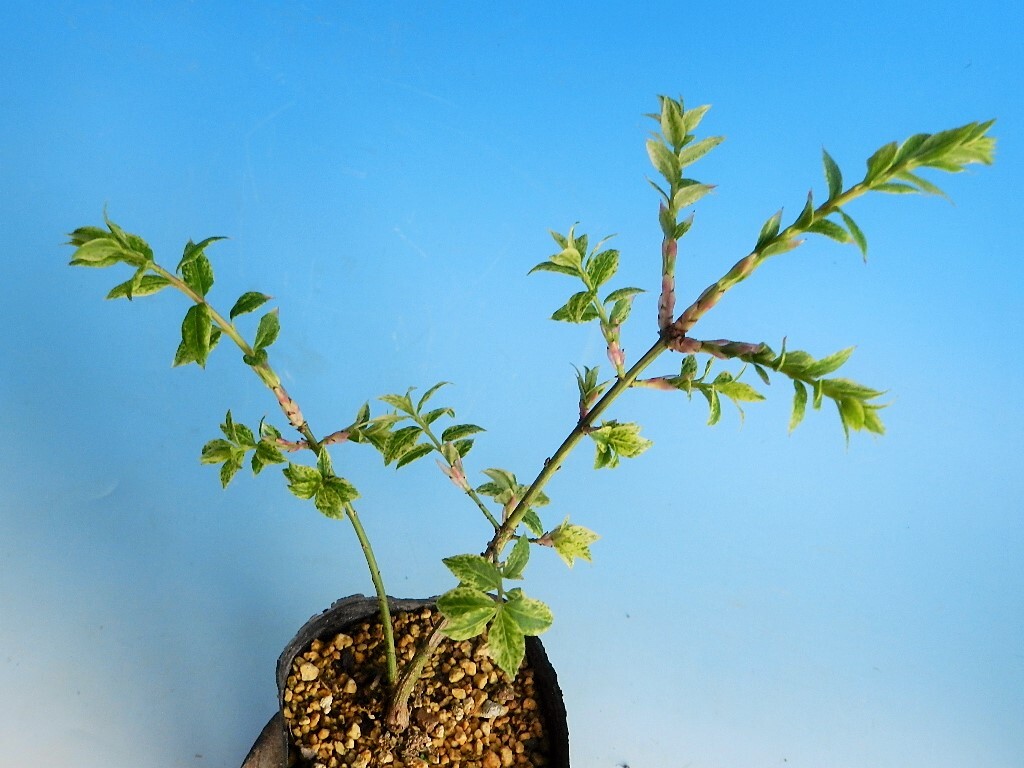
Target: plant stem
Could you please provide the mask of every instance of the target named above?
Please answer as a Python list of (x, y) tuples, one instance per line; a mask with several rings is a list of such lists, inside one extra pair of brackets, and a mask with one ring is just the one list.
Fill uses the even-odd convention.
[(487, 546), (484, 556), (496, 561), (526, 514), (534, 500), (579, 442), (590, 430), (595, 421), (626, 389), (630, 388), (641, 373), (669, 348), (664, 338), (659, 338), (657, 342), (621, 377), (616, 382), (581, 419), (552, 456), (546, 460), (541, 471), (491, 540)]
[(387, 676), (389, 686), (394, 686), (397, 679), (397, 661), (392, 622), (386, 589), (369, 540), (353, 505), (348, 501), (345, 505), (345, 510), (360, 544), (376, 593), (379, 609), (386, 650)]
[(413, 658), (403, 669), (402, 674), (394, 688), (390, 704), (385, 721), (392, 732), (402, 732), (408, 727), (410, 715), (408, 701), (424, 667), (444, 638), (443, 630), (447, 623), (447, 619), (442, 619), (440, 624), (418, 648)]
[[(386, 590), (372, 547), (354, 507), (351, 503), (345, 503), (345, 512), (352, 525), (361, 548), (375, 589), (385, 641), (388, 683), (393, 687), (397, 678), (397, 660), (392, 623)], [(305, 439), (306, 445), (315, 455), (319, 455), (322, 445), (304, 418), (297, 404), (287, 393), (281, 384), (280, 378), (267, 362), (248, 365), (260, 379), (274, 394), (282, 410), (292, 425)], [(225, 319), (204, 297), (196, 292), (175, 274), (152, 262), (150, 268), (165, 279), (195, 303), (206, 306), (213, 323), (238, 346), (247, 357), (256, 357), (255, 351), (238, 331), (234, 324)]]

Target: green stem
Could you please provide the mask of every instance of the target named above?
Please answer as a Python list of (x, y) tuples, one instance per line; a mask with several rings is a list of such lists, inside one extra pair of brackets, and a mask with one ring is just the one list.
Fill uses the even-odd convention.
[(379, 609), (386, 650), (387, 676), (389, 686), (394, 686), (397, 679), (397, 661), (392, 622), (386, 589), (369, 540), (354, 507), (351, 503), (345, 503), (345, 510), (360, 544), (376, 593)]
[(597, 418), (625, 391), (630, 388), (641, 373), (669, 348), (665, 338), (660, 339), (621, 377), (616, 382), (581, 419), (552, 456), (546, 460), (542, 469), (487, 546), (484, 556), (496, 562), (504, 548), (509, 542), (537, 496), (583, 437), (590, 431)]
[[(440, 440), (436, 437), (430, 428), (429, 424), (418, 415), (414, 413), (410, 416), (416, 424), (421, 428), (433, 445), (435, 449), (441, 456), (451, 469), (455, 469), (454, 465), (449, 462), (442, 449), (443, 445)], [(481, 512), (496, 531), (500, 528), (500, 524), (487, 508), (484, 502), (472, 487), (467, 484), (463, 487), (464, 493), (472, 499)]]
[[(397, 679), (397, 661), (391, 616), (385, 586), (369, 540), (353, 505), (346, 502), (345, 507), (346, 514), (352, 525), (361, 548), (376, 592), (386, 649), (388, 685), (394, 685)], [(297, 404), (285, 391), (281, 384), (280, 378), (267, 362), (260, 362), (249, 366), (265, 385), (273, 392), (290, 423), (301, 433), (308, 447), (315, 455), (319, 455), (322, 446), (301, 414)], [(149, 267), (197, 304), (205, 305), (213, 323), (240, 348), (245, 355), (251, 358), (257, 357), (255, 351), (238, 331), (234, 324), (225, 319), (209, 302), (173, 273), (152, 262)]]

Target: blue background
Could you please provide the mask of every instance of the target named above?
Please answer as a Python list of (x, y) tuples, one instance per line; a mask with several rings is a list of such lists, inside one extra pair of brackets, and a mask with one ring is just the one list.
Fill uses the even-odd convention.
[[(996, 116), (997, 165), (934, 179), (956, 200), (876, 195), (849, 207), (871, 243), (867, 267), (855, 249), (818, 238), (767, 265), (708, 315), (696, 333), (801, 348), (820, 356), (856, 343), (846, 375), (889, 391), (885, 438), (855, 435), (848, 449), (830, 406), (786, 435), (791, 387), (780, 379), (741, 424), (732, 408), (710, 429), (703, 400), (647, 391), (630, 393), (612, 415), (641, 422), (656, 448), (613, 472), (592, 473), (588, 447), (550, 485), (549, 525), (567, 515), (601, 533), (593, 562), (569, 570), (552, 554), (535, 552), (525, 588), (552, 605), (557, 624), (544, 638), (566, 692), (575, 766), (1008, 768), (1024, 765), (1024, 593), (1020, 391), (1022, 104), (1021, 11), (1003, 0), (863, 3), (837, 9), (818, 3), (515, 4), (110, 2), (8, 4), (0, 34), (0, 219), (3, 228), (0, 363), (0, 764), (45, 766), (237, 766), (274, 706), (273, 662), (298, 625), (339, 596), (371, 589), (352, 532), (291, 497), (274, 472), (220, 489), (215, 471), (196, 460), (228, 408), (250, 425), (275, 412), (274, 402), (225, 344), (203, 370), (170, 368), (185, 300), (168, 292), (130, 304), (101, 300), (122, 273), (68, 269), (63, 233), (109, 216), (150, 241), (162, 263), (174, 266), (186, 239), (230, 235), (209, 250), (219, 278), (210, 297), (225, 310), (246, 289), (273, 293), (284, 326), (271, 358), (319, 434), (347, 425), (361, 403), (379, 394), (451, 380), (441, 399), (487, 430), (466, 462), (475, 483), (491, 465), (531, 478), (576, 420), (572, 366), (605, 362), (599, 329), (548, 321), (573, 286), (563, 277), (525, 273), (553, 251), (547, 228), (619, 235), (621, 285), (645, 285), (623, 339), (633, 359), (654, 340), (660, 239), (644, 141), (659, 92), (714, 105), (700, 131), (729, 139), (692, 172), (714, 185), (680, 251), (680, 306), (750, 250), (762, 222), (782, 204), (794, 216), (811, 185), (820, 193), (823, 144), (853, 182), (881, 143)], [(360, 507), (393, 595), (422, 597), (452, 586), (441, 557), (482, 548), (487, 525), (427, 460), (396, 474), (365, 449), (342, 447), (334, 461), (363, 491)]]

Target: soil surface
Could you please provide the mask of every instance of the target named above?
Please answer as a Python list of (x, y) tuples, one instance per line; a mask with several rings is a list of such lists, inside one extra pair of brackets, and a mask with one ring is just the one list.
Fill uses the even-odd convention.
[[(483, 638), (457, 642), (445, 638), (428, 662), (410, 700), (411, 724), (403, 734), (390, 734), (383, 725), (386, 692), (383, 633), (377, 620), (368, 620), (345, 633), (319, 639), (294, 660), (284, 694), (284, 717), (294, 748), (302, 757), (297, 764), (314, 768), (426, 768), (440, 765), (455, 768), (505, 768), (548, 765), (548, 748), (542, 712), (535, 695), (532, 669), (525, 665), (513, 681), (489, 658)], [(393, 616), (399, 666), (413, 657), (419, 641), (434, 630), (441, 618), (434, 610), (426, 608)]]

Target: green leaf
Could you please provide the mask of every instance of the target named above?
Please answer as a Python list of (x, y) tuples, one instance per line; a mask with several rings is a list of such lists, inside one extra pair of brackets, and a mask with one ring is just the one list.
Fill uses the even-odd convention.
[(116, 240), (106, 237), (96, 237), (85, 242), (75, 250), (70, 261), (71, 266), (100, 267), (108, 267), (125, 260), (124, 248)]
[(635, 423), (629, 423), (621, 424), (613, 421), (604, 424), (600, 427), (590, 431), (589, 435), (595, 444), (596, 451), (594, 469), (607, 468), (613, 468), (618, 465), (620, 458), (635, 458), (651, 447), (652, 442), (639, 436), (640, 426)]
[(210, 318), (208, 305), (204, 304), (196, 304), (189, 308), (182, 323), (181, 330), (182, 339), (172, 365), (177, 366), (194, 362), (204, 368), (211, 348), (212, 323)]
[(248, 292), (240, 296), (230, 311), (229, 315), (229, 319), (233, 320), (240, 315), (254, 311), (272, 298), (268, 295), (258, 292)]
[(866, 237), (852, 218), (843, 211), (839, 209), (839, 213), (847, 227), (851, 236), (861, 251), (863, 257), (866, 261), (867, 251), (867, 244)]
[(500, 610), (512, 617), (518, 627), (524, 635), (533, 636), (541, 634), (551, 627), (553, 620), (553, 615), (549, 606), (541, 601), (524, 596), (520, 589), (516, 588), (509, 591), (506, 601)]
[(524, 526), (535, 536), (542, 536), (544, 532), (544, 526), (535, 510), (531, 507), (525, 514), (522, 521)]
[(473, 447), (475, 441), (467, 439), (454, 441), (453, 445), (460, 457), (465, 457)]
[(623, 324), (629, 317), (633, 302), (631, 297), (626, 299), (621, 299), (615, 302), (609, 315), (609, 321), (612, 326), (618, 326)]
[(432, 410), (420, 416), (421, 420), (428, 425), (433, 423), (440, 418), (445, 416), (454, 418), (455, 412), (451, 407), (440, 407)]
[(206, 256), (200, 252), (196, 257), (185, 263), (180, 268), (180, 272), (185, 283), (201, 297), (205, 297), (214, 282), (214, 276), (212, 266)]
[(414, 446), (403, 453), (396, 463), (396, 468), (401, 468), (431, 453), (435, 449), (429, 444), (423, 443)]
[(661, 107), (660, 125), (663, 136), (671, 147), (682, 147), (686, 136), (686, 129), (681, 106), (677, 101), (666, 97), (661, 97)]
[(567, 516), (562, 523), (542, 538), (542, 543), (549, 542), (555, 549), (560, 558), (571, 568), (577, 558), (592, 563), (590, 546), (601, 537), (591, 530), (581, 526), (571, 524)]
[(229, 460), (234, 454), (236, 450), (235, 446), (229, 441), (222, 439), (214, 439), (206, 443), (202, 448), (200, 460), (202, 464), (214, 464), (223, 462)]
[(800, 424), (804, 417), (808, 398), (807, 390), (804, 384), (798, 380), (793, 380), (795, 392), (794, 396), (792, 412), (789, 425), (789, 431), (792, 432)]
[(185, 267), (203, 257), (206, 247), (210, 244), (217, 241), (227, 239), (224, 237), (217, 236), (207, 238), (197, 243), (193, 243), (190, 239), (184, 248), (182, 258), (179, 263), (177, 268), (179, 272)]
[(500, 589), (502, 582), (502, 575), (494, 564), (480, 555), (472, 554), (462, 554), (444, 558), (442, 561), (459, 581), (462, 585), (486, 592)]
[(671, 184), (675, 183), (681, 176), (681, 169), (677, 156), (661, 141), (655, 138), (647, 139), (646, 147), (651, 162), (658, 172)]
[(336, 476), (330, 476), (323, 479), (323, 486), (330, 489), (334, 493), (341, 499), (342, 503), (347, 503), (355, 500), (359, 497), (359, 493), (355, 486), (346, 479)]
[(624, 287), (611, 292), (604, 300), (605, 304), (612, 302), (630, 298), (645, 291), (644, 289), (632, 287)]
[(764, 396), (750, 385), (740, 381), (733, 380), (719, 385), (716, 387), (719, 392), (735, 402), (756, 402), (765, 400)]
[(867, 161), (867, 171), (864, 179), (864, 183), (869, 185), (888, 171), (896, 157), (898, 149), (895, 142), (891, 142), (878, 149)]
[(450, 426), (442, 432), (441, 441), (446, 443), (451, 442), (485, 431), (484, 429), (476, 425), (470, 424), (461, 424)]
[(695, 162), (700, 159), (722, 143), (726, 137), (723, 136), (711, 136), (694, 143), (681, 150), (678, 155), (678, 159), (680, 166), (686, 166)]
[(471, 587), (459, 586), (440, 596), (436, 602), (438, 609), (447, 620), (443, 633), (448, 637), (457, 641), (470, 639), (482, 634), (491, 620), (497, 612), (498, 604), (487, 594)]
[(256, 446), (256, 455), (262, 464), (275, 464), (287, 462), (282, 451), (278, 448), (276, 444), (268, 439), (262, 439)]
[(429, 388), (421, 397), (416, 407), (416, 412), (419, 413), (431, 397), (442, 388), (450, 384), (450, 382), (445, 381), (441, 381)]
[(406, 395), (388, 394), (380, 396), (378, 399), (393, 407), (397, 410), (411, 415), (415, 414), (408, 392)]
[(327, 478), (334, 475), (333, 463), (327, 446), (321, 446), (317, 456), (317, 468), (323, 478)]
[(709, 418), (706, 425), (712, 426), (716, 425), (720, 420), (721, 416), (721, 407), (720, 398), (717, 391), (714, 387), (704, 387), (699, 388), (708, 401), (709, 407)]
[(813, 222), (806, 231), (824, 235), (843, 244), (852, 242), (851, 235), (839, 225), (828, 219), (822, 218)]
[(331, 486), (325, 483), (316, 492), (314, 498), (314, 504), (317, 509), (327, 517), (334, 519), (342, 519), (345, 515), (344, 503), (339, 493)]
[(813, 191), (809, 191), (806, 202), (804, 207), (792, 226), (796, 229), (801, 230), (805, 229), (810, 225), (813, 220), (814, 216)]
[(809, 378), (819, 378), (834, 372), (844, 364), (854, 352), (855, 347), (849, 347), (819, 360), (808, 366), (804, 369), (804, 375)]
[(783, 210), (781, 208), (765, 222), (759, 234), (754, 251), (760, 251), (764, 245), (777, 236), (779, 232)]
[(711, 108), (711, 104), (699, 106), (693, 109), (685, 111), (684, 116), (684, 120), (687, 134), (691, 134), (698, 126), (707, 112)]
[(323, 485), (323, 478), (320, 472), (315, 468), (289, 462), (287, 467), (282, 470), (288, 482), (289, 490), (296, 496), (303, 499), (313, 498)]
[(495, 616), (488, 628), (487, 636), (488, 652), (497, 665), (511, 678), (515, 678), (525, 656), (525, 641), (524, 634), (518, 625), (514, 616), (507, 611), (507, 604), (500, 604)]
[(152, 274), (146, 275), (137, 273), (133, 278), (118, 285), (107, 294), (106, 299), (114, 299), (124, 297), (129, 299), (140, 296), (152, 295), (170, 284), (168, 280), (160, 275)]
[(894, 194), (915, 194), (921, 192), (918, 188), (909, 184), (894, 182), (889, 182), (876, 185), (872, 188), (876, 191)]
[(394, 461), (402, 457), (407, 451), (411, 450), (416, 442), (422, 434), (422, 429), (417, 426), (409, 426), (393, 431), (389, 437), (383, 453), (385, 464), (388, 465)]
[(526, 536), (518, 536), (513, 547), (501, 568), (501, 575), (506, 579), (521, 579), (530, 556), (530, 543)]
[(568, 268), (573, 270), (572, 274), (579, 274), (582, 270), (582, 257), (579, 251), (574, 246), (570, 246), (555, 254), (550, 257), (550, 262), (556, 265)]
[(241, 468), (242, 464), (242, 455), (234, 455), (222, 464), (220, 472), (220, 480), (223, 488), (226, 488), (233, 478)]
[(275, 309), (263, 315), (260, 320), (256, 333), (254, 347), (257, 350), (262, 350), (272, 345), (278, 337), (280, 330), (280, 323), (277, 310)]
[(87, 226), (78, 228), (68, 235), (69, 238), (68, 245), (80, 246), (92, 240), (108, 237), (108, 231), (99, 227)]
[(552, 320), (576, 323), (584, 323), (599, 316), (593, 305), (595, 294), (590, 291), (582, 291), (571, 296), (567, 303), (557, 310), (552, 316)]
[(619, 263), (619, 251), (614, 249), (609, 249), (595, 254), (589, 263), (586, 270), (591, 282), (592, 289), (596, 290), (605, 283), (616, 273)]
[(842, 175), (839, 167), (835, 161), (823, 147), (822, 152), (822, 156), (825, 175), (829, 192), (828, 198), (829, 202), (842, 193), (843, 184)]
[(945, 192), (934, 184), (919, 176), (908, 171), (903, 171), (895, 174), (895, 178), (908, 182), (917, 186), (919, 191), (923, 193), (949, 198)]
[(673, 208), (678, 211), (693, 204), (714, 189), (713, 185), (695, 183), (679, 188), (675, 193), (672, 200)]
[(792, 238), (787, 240), (778, 240), (764, 247), (760, 254), (764, 257), (767, 257), (781, 254), (794, 249), (802, 244), (803, 240), (796, 238)]
[(574, 277), (579, 277), (579, 269), (574, 267), (566, 266), (549, 261), (545, 261), (538, 264), (531, 269), (528, 274), (539, 271), (546, 271), (564, 274)]

